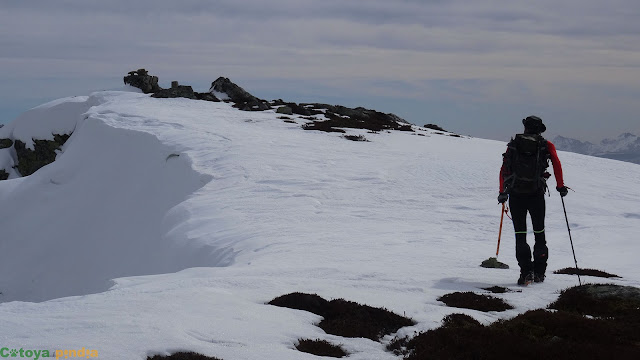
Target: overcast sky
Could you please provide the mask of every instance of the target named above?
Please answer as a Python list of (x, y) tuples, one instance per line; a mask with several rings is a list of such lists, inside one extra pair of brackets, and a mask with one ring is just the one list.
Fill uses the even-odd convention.
[(142, 67), (160, 78), (161, 86), (168, 87), (172, 79), (204, 92), (219, 75), (227, 77), (258, 97), (299, 102), (324, 102), (349, 106), (362, 106), (396, 114), (417, 125), (433, 123), (461, 134), (503, 140), (522, 129), (521, 118), (533, 114), (541, 116), (548, 128), (547, 137), (561, 135), (594, 141), (628, 132), (640, 134), (640, 2), (636, 0), (538, 0), (534, 1), (470, 0), (209, 0), (0, 0), (0, 122), (9, 122), (22, 112), (45, 101), (72, 95), (88, 95), (91, 91), (118, 88), (127, 72)]

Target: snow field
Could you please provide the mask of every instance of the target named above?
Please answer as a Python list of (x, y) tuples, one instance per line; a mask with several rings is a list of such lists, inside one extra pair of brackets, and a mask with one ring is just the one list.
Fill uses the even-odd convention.
[[(404, 132), (371, 133), (350, 129), (348, 134), (363, 135), (371, 142), (346, 141), (340, 134), (301, 130), (299, 124), (283, 123), (274, 112), (240, 112), (228, 104), (178, 99), (157, 99), (131, 92), (98, 92), (84, 98), (63, 99), (32, 110), (0, 131), (24, 138), (33, 128), (42, 133), (56, 129), (76, 129), (56, 161), (29, 177), (0, 182), (0, 265), (1, 317), (6, 323), (0, 335), (7, 344), (37, 348), (96, 348), (104, 358), (143, 359), (150, 354), (187, 350), (227, 359), (310, 359), (315, 357), (292, 350), (297, 338), (322, 338), (344, 346), (353, 359), (393, 359), (382, 344), (364, 339), (347, 339), (325, 334), (315, 325), (320, 317), (309, 313), (263, 305), (274, 297), (296, 291), (316, 293), (327, 299), (343, 298), (405, 314), (418, 322), (416, 326), (399, 330), (399, 336), (436, 327), (446, 314), (464, 312), (485, 323), (547, 305), (557, 298), (558, 291), (577, 284), (577, 277), (549, 274), (554, 270), (574, 265), (560, 198), (555, 189), (547, 199), (546, 231), (550, 250), (548, 281), (500, 296), (517, 309), (498, 313), (448, 308), (435, 299), (447, 293), (497, 285), (514, 288), (518, 274), (511, 223), (505, 218), (499, 259), (512, 267), (508, 270), (482, 269), (479, 262), (495, 254), (500, 212), (496, 199), (499, 167), (506, 144), (488, 140), (442, 136), (426, 130), (421, 137)], [(638, 165), (561, 152), (566, 184), (574, 189), (565, 200), (579, 266), (604, 270), (624, 277), (610, 282), (638, 286), (640, 275), (637, 264), (640, 189), (636, 185), (640, 172)], [(46, 120), (47, 108), (58, 113), (56, 120)], [(7, 149), (2, 149), (0, 160), (7, 161)]]

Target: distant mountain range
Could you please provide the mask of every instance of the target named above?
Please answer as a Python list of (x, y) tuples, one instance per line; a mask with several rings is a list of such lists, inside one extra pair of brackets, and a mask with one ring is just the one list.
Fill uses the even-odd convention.
[(624, 133), (613, 139), (604, 139), (598, 144), (594, 144), (590, 142), (558, 136), (554, 138), (553, 142), (557, 149), (560, 150), (607, 158), (630, 162), (640, 164), (640, 137), (630, 133)]

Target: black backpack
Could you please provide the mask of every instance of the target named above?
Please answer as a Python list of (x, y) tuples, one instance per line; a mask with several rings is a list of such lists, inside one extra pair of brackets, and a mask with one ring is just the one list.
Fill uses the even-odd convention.
[(546, 180), (550, 175), (546, 171), (549, 165), (550, 154), (547, 147), (547, 142), (540, 134), (518, 134), (509, 142), (507, 152), (503, 154), (503, 164), (505, 171), (503, 172), (505, 188), (506, 193), (530, 194), (537, 193), (544, 193), (547, 187)]

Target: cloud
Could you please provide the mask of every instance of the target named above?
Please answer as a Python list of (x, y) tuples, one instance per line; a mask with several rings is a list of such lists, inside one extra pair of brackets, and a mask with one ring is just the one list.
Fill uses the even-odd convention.
[[(521, 2), (494, 0), (478, 2), (455, 0), (444, 1), (319, 0), (193, 0), (27, 1), (4, 0), (0, 5), (0, 46), (3, 50), (0, 63), (7, 86), (30, 78), (16, 94), (28, 92), (56, 92), (45, 88), (75, 88), (84, 93), (84, 88), (109, 78), (118, 83), (127, 71), (144, 67), (164, 81), (196, 82), (204, 86), (221, 74), (234, 80), (265, 84), (278, 79), (289, 86), (306, 86), (305, 92), (333, 90), (337, 93), (404, 98), (427, 101), (497, 104), (514, 107), (526, 102), (543, 107), (559, 107), (559, 103), (578, 104), (581, 100), (574, 94), (580, 94), (587, 107), (595, 103), (624, 105), (623, 109), (640, 110), (624, 96), (638, 86), (640, 60), (640, 23), (634, 19), (640, 8), (636, 0), (577, 0)], [(36, 79), (48, 79), (35, 87)], [(618, 94), (617, 99), (610, 99), (610, 94)]]

